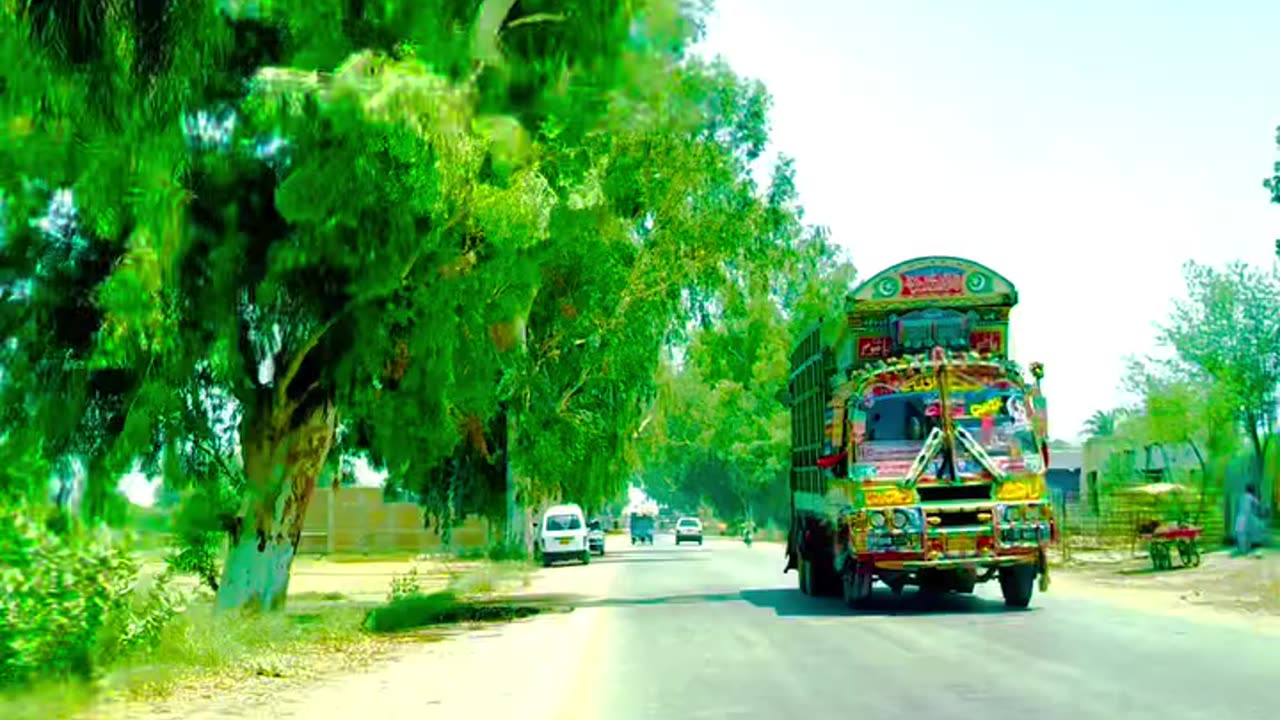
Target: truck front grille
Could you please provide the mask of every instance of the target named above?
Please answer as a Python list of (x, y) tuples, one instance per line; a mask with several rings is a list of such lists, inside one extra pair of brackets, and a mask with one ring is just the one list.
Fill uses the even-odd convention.
[(960, 501), (972, 501), (989, 502), (992, 497), (992, 485), (988, 483), (961, 485), (918, 485), (917, 490), (921, 502), (926, 504), (937, 502)]
[(984, 512), (988, 517), (984, 520), (979, 520), (979, 511), (955, 511), (943, 510), (929, 513), (939, 519), (939, 523), (934, 526), (944, 528), (983, 525), (991, 525), (990, 511)]

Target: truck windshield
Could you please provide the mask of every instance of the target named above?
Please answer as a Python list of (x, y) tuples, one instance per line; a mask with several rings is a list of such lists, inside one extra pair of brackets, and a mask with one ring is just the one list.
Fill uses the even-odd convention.
[[(1025, 455), (1038, 453), (1025, 394), (1020, 386), (1004, 377), (980, 372), (965, 372), (968, 368), (958, 367), (948, 385), (948, 399), (954, 424), (965, 429), (993, 456)], [(907, 381), (891, 376), (875, 378), (862, 402), (865, 419), (865, 447), (869, 459), (911, 455), (920, 449), (933, 428), (940, 426), (941, 403), (934, 378), (921, 375)]]

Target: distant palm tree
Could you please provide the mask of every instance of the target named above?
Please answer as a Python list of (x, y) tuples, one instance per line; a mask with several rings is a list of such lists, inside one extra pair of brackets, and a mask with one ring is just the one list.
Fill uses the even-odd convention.
[(1115, 409), (1108, 411), (1097, 410), (1084, 424), (1084, 431), (1090, 437), (1109, 437), (1115, 434), (1118, 422), (1125, 414), (1123, 410)]

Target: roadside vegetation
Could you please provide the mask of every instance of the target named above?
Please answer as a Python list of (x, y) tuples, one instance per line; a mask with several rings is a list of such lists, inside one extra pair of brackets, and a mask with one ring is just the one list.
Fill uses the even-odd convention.
[[(384, 474), (388, 492), (420, 502), (424, 522), (444, 533), (471, 514), (498, 525), (485, 568), (520, 563), (527, 549), (528, 512), (559, 498), (598, 508), (619, 498), (641, 463), (636, 440), (652, 414), (663, 350), (689, 345), (692, 324), (767, 288), (825, 267), (835, 257), (822, 232), (803, 224), (790, 162), (767, 158), (769, 96), (761, 85), (692, 52), (708, 8), (672, 0), (526, 3), (244, 2), (165, 0), (128, 13), (120, 3), (23, 2), (0, 18), (0, 268), (0, 515), (0, 599), (8, 622), (0, 632), (0, 690), (71, 698), (118, 689), (161, 688), (211, 667), (254, 673), (261, 657), (300, 657), (300, 648), (370, 643), (371, 632), (523, 613), (478, 600), (495, 581), (474, 574), (397, 596), (372, 613), (334, 589), (304, 599), (287, 592), (306, 512), (317, 485), (350, 485), (356, 458)], [(161, 514), (139, 511), (118, 490), (126, 473), (160, 483)]]
[(1131, 550), (1138, 516), (1153, 511), (1152, 503), (1133, 498), (1128, 490), (1137, 484), (1160, 481), (1184, 484), (1190, 492), (1164, 503), (1163, 512), (1180, 513), (1206, 530), (1205, 544), (1216, 548), (1231, 539), (1233, 505), (1247, 483), (1255, 483), (1274, 516), (1280, 486), (1275, 482), (1280, 466), (1275, 396), (1280, 384), (1280, 270), (1252, 267), (1238, 262), (1217, 269), (1192, 262), (1185, 265), (1187, 296), (1175, 301), (1170, 317), (1161, 328), (1159, 353), (1153, 357), (1132, 359), (1123, 386), (1133, 400), (1122, 407), (1099, 411), (1086, 423), (1084, 452), (1092, 458), (1083, 478), (1085, 497), (1065, 510), (1069, 519), (1067, 541), (1079, 550)]
[[(0, 628), (0, 681), (0, 718), (66, 717), (101, 703), (155, 701), (176, 693), (229, 687), (258, 678), (302, 680), (356, 669), (410, 643), (432, 638), (405, 631), (461, 623), (510, 621), (536, 615), (541, 609), (512, 603), (503, 596), (527, 581), (531, 566), (525, 563), (457, 562), (445, 557), (398, 560), (396, 573), (368, 578), (370, 560), (386, 565), (386, 558), (341, 558), (311, 562), (332, 573), (328, 592), (293, 593), (286, 613), (217, 612), (213, 591), (177, 574), (170, 566), (148, 567), (128, 543), (112, 539), (109, 533), (55, 533), (31, 521), (24, 512), (11, 512), (4, 518), (0, 613), (14, 621)], [(379, 584), (381, 596), (370, 600), (368, 591)], [(350, 580), (332, 568), (349, 567)]]

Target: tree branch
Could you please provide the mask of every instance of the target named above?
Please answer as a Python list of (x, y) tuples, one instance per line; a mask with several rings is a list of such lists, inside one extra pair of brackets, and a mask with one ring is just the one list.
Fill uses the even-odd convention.
[(240, 473), (235, 472), (226, 462), (223, 456), (205, 444), (194, 438), (191, 438), (192, 445), (196, 448), (200, 450), (216, 463), (223, 472), (229, 478), (235, 478), (239, 477)]
[[(298, 373), (305, 358), (334, 326), (351, 312), (367, 303), (387, 297), (403, 286), (406, 280), (424, 253), (420, 250), (413, 253), (395, 278), (385, 286), (355, 297), (332, 317), (313, 332), (296, 352), (292, 353), (284, 374), (279, 378), (275, 399), (278, 407), (286, 407), (288, 389)], [(444, 227), (440, 229), (440, 233), (445, 233), (460, 223), (466, 212), (461, 207)]]

